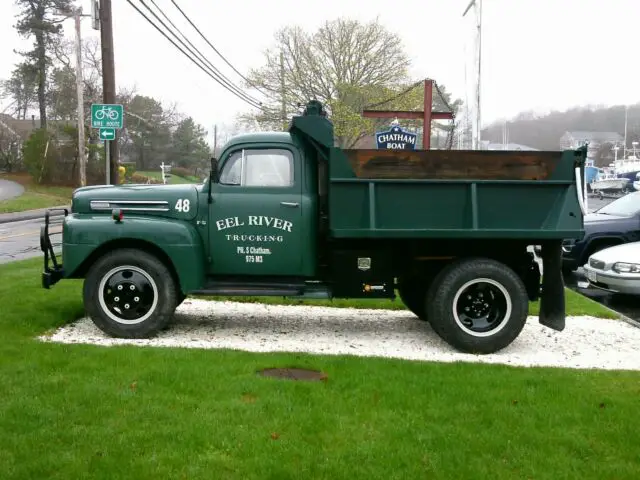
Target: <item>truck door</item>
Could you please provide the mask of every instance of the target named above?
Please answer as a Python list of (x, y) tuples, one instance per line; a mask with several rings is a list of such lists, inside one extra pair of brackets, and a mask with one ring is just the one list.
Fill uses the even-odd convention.
[(296, 276), (302, 273), (302, 189), (301, 160), (298, 150), (281, 147), (239, 147), (220, 159), (219, 182), (212, 184), (213, 202), (210, 206), (209, 234), (210, 242), (211, 273), (235, 275), (281, 275)]

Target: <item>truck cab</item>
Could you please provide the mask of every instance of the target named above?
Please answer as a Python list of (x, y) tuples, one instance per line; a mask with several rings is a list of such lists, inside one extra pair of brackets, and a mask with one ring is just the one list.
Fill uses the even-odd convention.
[[(561, 271), (561, 241), (584, 235), (582, 187), (586, 149), (557, 152), (344, 150), (334, 145), (333, 127), (321, 103), (311, 100), (302, 114), (293, 118), (288, 132), (251, 133), (235, 137), (225, 145), (219, 159), (212, 159), (210, 177), (201, 185), (110, 185), (79, 188), (73, 194), (71, 211), (64, 214), (61, 264), (52, 249), (47, 212), (40, 240), (44, 256), (43, 286), (48, 289), (64, 278), (84, 278), (83, 297), (87, 312), (97, 326), (110, 335), (128, 338), (147, 338), (167, 326), (177, 306), (189, 295), (227, 296), (234, 295), (310, 298), (395, 298), (397, 294), (406, 307), (457, 350), (488, 354), (505, 347), (517, 337), (527, 321), (528, 302), (541, 298), (540, 324), (559, 331), (565, 327), (564, 288)], [(543, 285), (538, 264), (527, 247), (540, 244), (544, 268)]]
[(216, 275), (238, 275), (312, 277), (316, 275), (317, 235), (317, 173), (309, 163), (303, 147), (290, 133), (271, 132), (241, 135), (229, 142), (222, 153), (219, 162), (214, 162), (214, 170), (217, 174), (213, 182), (204, 186), (202, 195), (206, 198), (210, 189), (210, 203), (207, 208), (209, 225), (207, 245), (209, 254), (208, 271)]

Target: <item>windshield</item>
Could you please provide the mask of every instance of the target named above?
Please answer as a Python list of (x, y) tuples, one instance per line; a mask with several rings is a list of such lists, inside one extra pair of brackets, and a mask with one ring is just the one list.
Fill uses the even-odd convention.
[(605, 215), (628, 216), (634, 216), (640, 209), (640, 192), (634, 192), (626, 195), (610, 203), (598, 210), (596, 210), (596, 213)]

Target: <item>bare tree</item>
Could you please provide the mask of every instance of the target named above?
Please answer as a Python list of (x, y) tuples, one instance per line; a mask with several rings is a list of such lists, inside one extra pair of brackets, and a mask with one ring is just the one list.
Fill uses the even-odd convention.
[[(364, 24), (355, 20), (339, 19), (327, 22), (314, 33), (309, 33), (296, 26), (284, 28), (277, 33), (275, 47), (265, 52), (264, 66), (249, 73), (247, 87), (254, 87), (266, 96), (265, 106), (260, 112), (241, 115), (241, 124), (255, 127), (282, 130), (286, 118), (298, 110), (299, 105), (313, 99), (323, 102), (331, 113), (335, 127), (337, 143), (342, 146), (350, 147), (366, 132), (372, 129), (372, 121), (360, 117), (360, 112), (367, 104), (379, 101), (392, 95), (409, 84), (408, 69), (410, 63), (399, 36), (386, 30), (377, 20)], [(401, 105), (408, 109), (412, 105)], [(399, 99), (392, 105), (398, 106)], [(411, 101), (418, 101), (416, 96)]]

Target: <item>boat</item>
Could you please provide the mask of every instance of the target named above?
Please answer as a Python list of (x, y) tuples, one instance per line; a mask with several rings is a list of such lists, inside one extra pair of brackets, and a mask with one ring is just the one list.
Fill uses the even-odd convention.
[(615, 167), (605, 167), (599, 171), (597, 176), (590, 184), (591, 191), (595, 193), (602, 198), (604, 193), (613, 194), (625, 194), (629, 192), (631, 187), (631, 180), (626, 177), (618, 176)]
[(614, 168), (619, 178), (627, 178), (631, 183), (630, 189), (631, 188), (638, 190), (635, 186), (635, 184), (637, 177), (640, 172), (640, 159), (638, 153), (638, 142), (633, 140), (631, 149), (627, 149), (628, 106), (625, 109), (624, 136), (623, 155), (621, 159), (617, 159), (617, 152), (620, 147), (616, 145), (613, 149), (615, 153)]
[(597, 177), (600, 169), (594, 165), (594, 159), (590, 158), (587, 158), (585, 164), (584, 171), (585, 179), (585, 183), (587, 187), (587, 192), (591, 192), (590, 185)]
[(624, 158), (620, 159), (614, 161), (615, 170), (619, 178), (627, 178), (631, 182), (635, 182), (640, 171), (640, 158), (636, 154), (636, 149), (635, 144), (631, 151), (631, 153)]
[(636, 174), (636, 177), (633, 183), (633, 186), (636, 191), (640, 191), (640, 172)]

